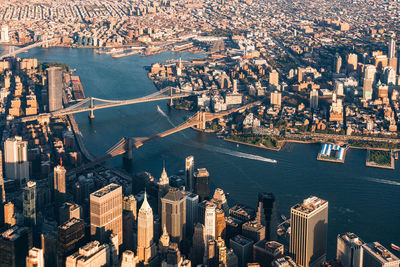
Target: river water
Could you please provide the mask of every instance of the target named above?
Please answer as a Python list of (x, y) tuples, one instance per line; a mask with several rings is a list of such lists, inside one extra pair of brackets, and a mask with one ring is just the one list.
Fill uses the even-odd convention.
[[(184, 168), (184, 158), (189, 155), (194, 155), (196, 167), (206, 167), (210, 173), (212, 188), (220, 187), (230, 194), (230, 203), (243, 203), (256, 207), (258, 191), (272, 192), (276, 195), (279, 214), (289, 215), (291, 206), (312, 194), (329, 201), (328, 252), (330, 258), (335, 257), (337, 233), (353, 232), (359, 235), (365, 242), (378, 241), (388, 248), (391, 243), (400, 243), (400, 176), (398, 170), (388, 170), (364, 167), (366, 152), (362, 150), (350, 150), (347, 154), (345, 164), (340, 164), (316, 161), (320, 145), (293, 144), (287, 145), (283, 151), (277, 152), (225, 142), (210, 134), (204, 134), (188, 129), (146, 145), (134, 151), (134, 157), (131, 167), (131, 172), (149, 171), (156, 179), (160, 176), (163, 162), (165, 159), (167, 171), (172, 174)], [(190, 58), (197, 56), (188, 53), (178, 54), (166, 52), (162, 54), (144, 57), (139, 55), (116, 59), (106, 55), (99, 55), (90, 49), (53, 48), (49, 49), (36, 48), (20, 57), (35, 57), (44, 62), (63, 62), (76, 69), (84, 88), (86, 95), (106, 99), (126, 99), (140, 97), (155, 92), (156, 88), (148, 78), (144, 67), (167, 59)], [(137, 137), (154, 135), (184, 121), (187, 112), (167, 109), (167, 101), (146, 103), (95, 111), (95, 118), (93, 122), (89, 121), (87, 114), (79, 114), (75, 116), (89, 151), (96, 155), (100, 156), (122, 137)], [(118, 167), (122, 167), (122, 157), (117, 157), (108, 162)], [(270, 162), (277, 159), (276, 164)], [(158, 110), (157, 104), (162, 111)]]

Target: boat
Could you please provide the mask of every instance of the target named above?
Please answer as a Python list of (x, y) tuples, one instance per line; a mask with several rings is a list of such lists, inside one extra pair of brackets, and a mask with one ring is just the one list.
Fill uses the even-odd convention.
[(391, 248), (397, 251), (400, 251), (400, 247), (392, 243), (391, 246)]
[(287, 220), (286, 216), (282, 214), (281, 216), (280, 216), (283, 221), (286, 221)]
[(239, 146), (239, 144), (237, 144), (237, 149)]

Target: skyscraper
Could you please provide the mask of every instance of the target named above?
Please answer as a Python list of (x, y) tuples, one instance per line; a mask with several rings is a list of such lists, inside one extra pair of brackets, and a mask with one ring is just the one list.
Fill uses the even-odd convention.
[(9, 38), (9, 30), (7, 25), (3, 25), (1, 29), (0, 38), (0, 42), (3, 43), (8, 43), (10, 41)]
[(358, 236), (353, 233), (347, 233), (345, 234), (339, 234), (337, 237), (337, 250), (336, 259), (341, 262), (344, 267), (363, 267), (363, 245), (364, 243), (360, 240)]
[(183, 239), (185, 234), (186, 218), (186, 201), (185, 196), (178, 188), (171, 187), (166, 195), (161, 199), (162, 207), (162, 226), (166, 225), (167, 230), (171, 237), (171, 241), (178, 243)]
[(122, 230), (122, 186), (115, 184), (110, 184), (106, 186), (91, 194), (90, 195), (90, 224), (91, 235), (94, 239), (98, 240), (103, 243), (106, 241), (111, 233), (118, 235), (118, 242), (120, 246), (123, 241)]
[(30, 249), (27, 257), (26, 258), (26, 267), (44, 267), (44, 259), (43, 250), (38, 248), (37, 248), (34, 247)]
[(58, 264), (59, 267), (65, 266), (64, 264), (66, 257), (72, 253), (77, 252), (78, 248), (85, 244), (83, 242), (85, 239), (85, 225), (84, 221), (76, 218), (72, 218), (61, 225), (58, 228), (57, 248)]
[(136, 229), (137, 211), (137, 204), (136, 200), (133, 195), (131, 195), (123, 198), (123, 242), (125, 249), (132, 250), (135, 248), (136, 243), (134, 237), (136, 234), (135, 227)]
[(193, 156), (189, 156), (185, 158), (185, 163), (186, 181), (186, 190), (192, 192), (193, 192), (193, 183), (194, 163), (194, 158)]
[(194, 267), (195, 266), (196, 266), (203, 263), (203, 258), (205, 250), (206, 244), (205, 238), (204, 225), (200, 223), (197, 223), (194, 228), (193, 240), (193, 244), (191, 252), (191, 257), (190, 257)]
[(396, 267), (400, 266), (400, 259), (395, 255), (388, 250), (379, 243), (377, 242), (370, 242), (372, 243), (367, 243), (363, 244), (363, 267), (385, 267), (389, 266), (392, 267)]
[(392, 37), (394, 36), (392, 36), (389, 42), (388, 47), (388, 56), (389, 60), (391, 58), (396, 58), (396, 42), (394, 38)]
[(136, 266), (137, 256), (135, 258), (135, 255), (133, 251), (127, 250), (123, 252), (122, 257), (121, 263), (121, 267), (134, 267)]
[(169, 187), (169, 179), (167, 173), (165, 169), (165, 166), (163, 166), (163, 169), (161, 175), (157, 184), (158, 184), (158, 205), (157, 203), (158, 209), (158, 213), (160, 216), (161, 212), (161, 199), (168, 193)]
[(138, 214), (138, 233), (137, 252), (138, 260), (146, 265), (150, 263), (155, 255), (156, 251), (156, 247), (154, 243), (153, 236), (154, 235), (153, 228), (153, 212), (147, 200), (147, 195), (145, 192), (144, 200)]
[(213, 203), (208, 201), (206, 204), (204, 217), (205, 235), (207, 244), (209, 240), (215, 240), (216, 236), (215, 232), (216, 230), (215, 220), (216, 218), (216, 205)]
[(313, 109), (317, 109), (318, 107), (318, 99), (319, 95), (318, 90), (314, 89), (310, 91), (310, 108)]
[(276, 240), (277, 216), (275, 197), (272, 193), (262, 192), (261, 191), (258, 195), (258, 201), (259, 205), (262, 204), (263, 213), (264, 217), (265, 225), (263, 224), (263, 220), (261, 219), (259, 223), (265, 226), (265, 235), (268, 241), (269, 240)]
[(193, 233), (194, 226), (197, 221), (198, 217), (198, 213), (199, 199), (198, 195), (195, 194), (190, 192), (185, 191), (186, 205), (186, 232), (188, 237), (191, 237)]
[(4, 182), (3, 164), (3, 153), (0, 149), (0, 203), (5, 203), (6, 199), (5, 193)]
[(111, 249), (109, 244), (103, 244), (101, 245), (99, 241), (96, 240), (89, 243), (82, 247), (75, 253), (67, 257), (66, 262), (66, 267), (75, 267), (104, 266), (109, 266), (111, 261), (110, 259)]
[(282, 94), (280, 92), (276, 91), (275, 92), (271, 92), (270, 99), (270, 103), (271, 105), (275, 105), (279, 107), (281, 106), (281, 100)]
[(347, 64), (347, 70), (348, 72), (352, 72), (357, 70), (358, 61), (358, 57), (357, 54), (351, 53), (349, 54), (348, 54), (346, 58)]
[(366, 100), (371, 100), (372, 98), (373, 90), (373, 86), (375, 81), (376, 67), (372, 65), (367, 65), (364, 70), (363, 87), (363, 99)]
[(210, 189), (209, 185), (210, 181), (210, 177), (208, 172), (206, 168), (199, 168), (194, 174), (194, 191), (199, 197), (199, 201), (201, 202), (204, 200), (209, 198), (210, 193)]
[(24, 224), (28, 226), (35, 226), (36, 224), (36, 182), (32, 181), (29, 181), (23, 189), (23, 195), (22, 193), (23, 201), (23, 208)]
[(336, 52), (335, 59), (335, 73), (338, 74), (339, 74), (342, 66), (342, 60), (341, 56), (337, 53)]
[(6, 178), (10, 179), (17, 180), (22, 184), (29, 180), (29, 164), (27, 156), (27, 141), (23, 141), (21, 136), (15, 136), (17, 137), (7, 139), (4, 144), (5, 158), (5, 162)]
[(51, 67), (47, 69), (48, 83), (48, 111), (50, 111), (51, 112), (62, 108), (62, 97), (63, 83), (62, 78), (62, 69), (59, 67)]
[(291, 215), (290, 219), (291, 231), (289, 248), (289, 252), (297, 264), (303, 267), (315, 266), (319, 266), (326, 258), (327, 229), (328, 219), (328, 202), (317, 197), (313, 196), (304, 200), (303, 203), (294, 205), (291, 209)]
[(1, 233), (0, 238), (0, 266), (15, 267), (24, 266), (26, 261), (26, 256), (28, 255), (28, 251), (32, 248), (32, 233), (29, 228), (25, 227), (15, 226)]
[(275, 69), (273, 70), (269, 73), (269, 85), (275, 87), (273, 88), (277, 89), (279, 85), (279, 74)]
[(64, 167), (60, 165), (59, 165), (55, 167), (54, 168), (54, 174), (53, 179), (54, 177), (53, 184), (54, 195), (56, 206), (56, 208), (60, 207), (65, 201), (66, 193), (66, 171)]

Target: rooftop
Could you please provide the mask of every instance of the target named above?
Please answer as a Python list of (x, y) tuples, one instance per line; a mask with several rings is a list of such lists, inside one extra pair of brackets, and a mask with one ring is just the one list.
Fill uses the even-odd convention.
[(179, 189), (174, 187), (170, 187), (168, 193), (162, 198), (172, 201), (179, 201), (183, 199), (184, 199), (184, 195)]
[(314, 196), (312, 196), (304, 200), (302, 204), (296, 204), (296, 205), (291, 208), (300, 212), (308, 214), (316, 210), (325, 204), (327, 201)]
[(92, 195), (96, 197), (102, 197), (107, 194), (121, 187), (120, 185), (112, 183), (96, 191), (91, 194)]
[(360, 246), (364, 244), (364, 243), (356, 234), (348, 232), (348, 233), (343, 234), (339, 234), (338, 237), (345, 241), (345, 242)]
[(254, 242), (250, 239), (241, 235), (237, 235), (231, 239), (231, 243), (233, 241), (243, 246), (246, 245), (253, 243)]
[(72, 218), (70, 219), (63, 224), (58, 227), (62, 229), (64, 230), (69, 228), (73, 226), (82, 222), (82, 220), (76, 218)]
[(202, 177), (209, 176), (209, 173), (206, 168), (198, 168), (196, 173), (194, 175), (198, 177)]
[(363, 245), (364, 249), (368, 251), (369, 253), (373, 255), (382, 263), (386, 263), (395, 262), (400, 263), (400, 259), (393, 254), (379, 243), (377, 242), (373, 242), (371, 243), (367, 243)]

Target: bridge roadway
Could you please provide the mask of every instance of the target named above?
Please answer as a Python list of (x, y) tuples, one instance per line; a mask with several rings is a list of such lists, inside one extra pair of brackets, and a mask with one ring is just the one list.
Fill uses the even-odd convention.
[(58, 40), (58, 38), (54, 38), (52, 39), (46, 40), (35, 43), (18, 49), (13, 52), (5, 54), (1, 56), (0, 55), (0, 59), (2, 59), (8, 57), (12, 57), (16, 55), (25, 51), (27, 51), (33, 48), (44, 45), (48, 45), (50, 43)]

